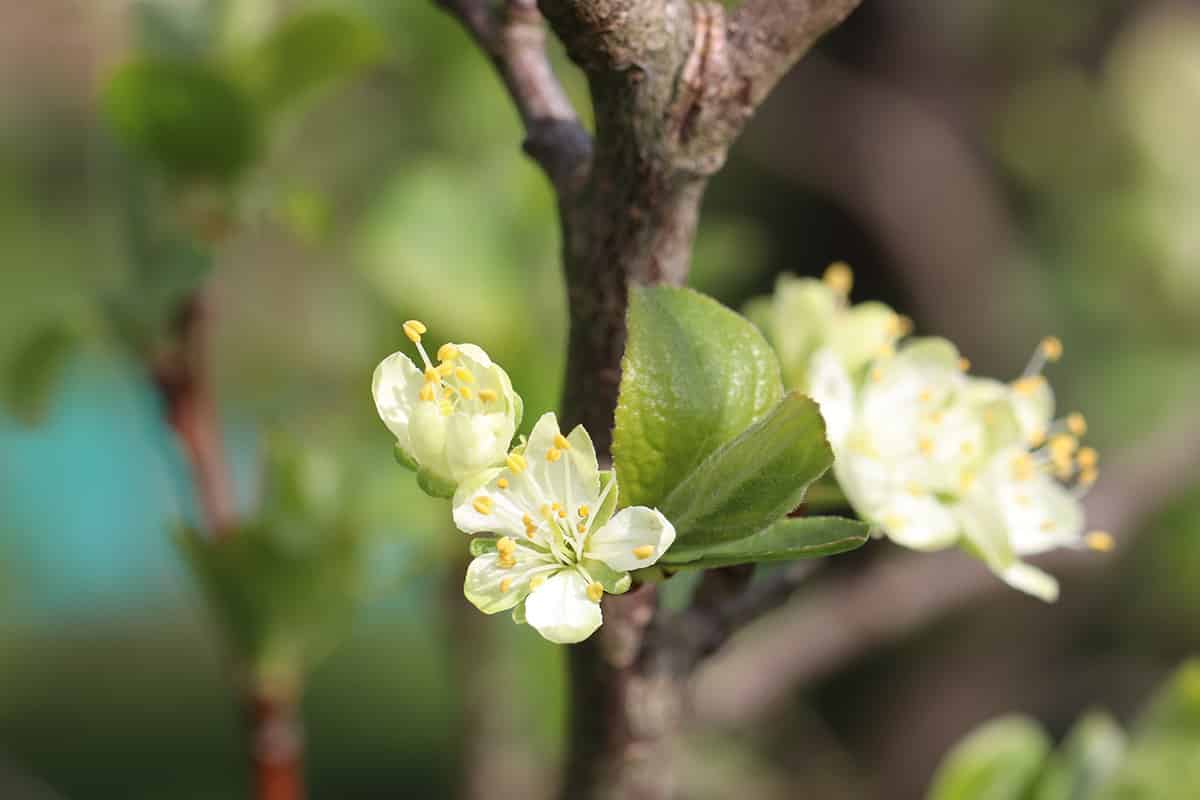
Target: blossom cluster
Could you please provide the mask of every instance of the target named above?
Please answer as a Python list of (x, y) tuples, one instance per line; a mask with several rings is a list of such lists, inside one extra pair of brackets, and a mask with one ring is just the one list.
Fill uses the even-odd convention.
[(904, 547), (926, 551), (958, 546), (977, 557), (1009, 585), (1048, 601), (1056, 599), (1059, 587), (1053, 577), (1022, 559), (1057, 547), (1112, 548), (1113, 538), (1103, 531), (1086, 532), (1081, 499), (1098, 476), (1098, 453), (1080, 442), (1088, 425), (1077, 411), (1056, 420), (1054, 394), (1042, 370), (1063, 355), (1058, 338), (1044, 338), (1023, 374), (1009, 384), (969, 374), (970, 364), (946, 338), (910, 337), (911, 322), (880, 303), (849, 304), (852, 274), (844, 264), (832, 264), (821, 280), (782, 276), (772, 297), (755, 300), (747, 310), (779, 353), (786, 380), (818, 401), (835, 454), (834, 475), (850, 506), (881, 533)]
[(468, 567), (464, 587), (465, 598), (486, 614), (512, 610), (515, 621), (528, 623), (550, 642), (573, 643), (588, 638), (602, 623), (601, 599), (605, 593), (618, 594), (630, 588), (630, 571), (653, 565), (673, 543), (676, 531), (659, 511), (638, 505), (617, 510), (619, 486), (614, 471), (600, 471), (592, 439), (581, 425), (564, 435), (553, 412), (540, 417), (526, 442), (512, 443), (524, 407), (506, 372), (476, 345), (447, 343), (437, 349), (435, 365), (422, 343), (427, 326), (412, 319), (403, 328), (421, 358), (421, 367), (400, 351), (385, 358), (375, 371), (372, 390), (379, 414), (396, 439), (397, 457), (418, 471), (423, 486), (452, 496), (452, 517), (458, 528), (468, 534), (496, 534), (474, 540), (476, 556)]

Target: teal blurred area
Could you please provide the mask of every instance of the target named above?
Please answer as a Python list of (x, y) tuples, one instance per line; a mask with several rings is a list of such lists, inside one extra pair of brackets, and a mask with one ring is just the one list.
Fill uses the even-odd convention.
[[(561, 396), (567, 320), (553, 195), (538, 169), (520, 153), (520, 124), (485, 59), (432, 1), (44, 0), (0, 7), (0, 464), (0, 798), (148, 799), (244, 797), (245, 743), (228, 643), (175, 543), (179, 525), (198, 523), (190, 472), (164, 419), (141, 335), (190, 273), (145, 275), (129, 237), (128, 163), (101, 111), (104, 87), (120, 65), (143, 54), (222, 62), (237, 77), (246, 53), (281, 21), (317, 7), (354, 15), (381, 39), (381, 53), (271, 125), (258, 158), (229, 193), (209, 186), (174, 197), (186, 213), (207, 214), (232, 196), (233, 230), (211, 262), (212, 360), (239, 509), (251, 516), (264, 504), (264, 461), (273, 436), (330, 459), (347, 475), (364, 550), (365, 590), (343, 641), (313, 670), (304, 703), (313, 798), (463, 797), (467, 763), (484, 763), (495, 796), (549, 797), (557, 785), (566, 709), (563, 653), (506, 617), (481, 618), (461, 600), (462, 538), (394, 458), (369, 396), (370, 372), (385, 355), (408, 346), (400, 324), (419, 317), (434, 341), (480, 342), (507, 369), (526, 402), (524, 431)], [(1093, 441), (1110, 452), (1133, 452), (1159, 432), (1196, 430), (1200, 364), (1200, 157), (1193, 145), (1200, 136), (1200, 15), (1167, 2), (868, 2), (795, 71), (747, 131), (707, 195), (691, 283), (736, 308), (787, 271), (815, 275), (836, 258), (856, 266), (856, 299), (883, 299), (914, 318), (918, 330), (954, 337), (982, 373), (1015, 377), (1043, 334), (1062, 336), (1068, 355), (1050, 374), (1063, 406), (1087, 412)], [(986, 718), (1011, 709), (1035, 715), (1057, 736), (1086, 708), (1102, 704), (1127, 720), (1164, 673), (1200, 644), (1194, 626), (1200, 582), (1200, 475), (1187, 475), (1144, 525), (1134, 547), (1064, 586), (1067, 599), (1052, 611), (1011, 596), (959, 613), (803, 692), (751, 731), (704, 731), (689, 745), (688, 798), (748, 797), (917, 798), (949, 745)], [(587, 85), (555, 44), (552, 57), (582, 109)], [(848, 571), (887, 550), (882, 543), (833, 564)]]

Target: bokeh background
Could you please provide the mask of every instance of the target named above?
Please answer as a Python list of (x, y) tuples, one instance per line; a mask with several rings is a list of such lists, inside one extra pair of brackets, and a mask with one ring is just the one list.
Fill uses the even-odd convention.
[[(322, 3), (363, 19), (383, 44), (371, 65), (326, 90), (276, 129), (238, 192), (235, 232), (219, 247), (213, 280), (214, 356), (227, 444), (245, 510), (259, 503), (265, 442), (284, 436), (350, 482), (368, 555), (361, 606), (344, 639), (313, 673), (304, 704), (315, 798), (449, 797), (481, 782), (496, 796), (545, 797), (556, 784), (564, 715), (562, 653), (526, 629), (473, 615), (460, 595), (462, 545), (443, 512), (395, 463), (367, 391), (373, 365), (404, 343), (399, 322), (420, 317), (436, 341), (479, 341), (509, 369), (532, 421), (561, 393), (565, 314), (552, 195), (540, 172), (519, 153), (520, 125), (489, 66), (451, 19), (421, 0)], [(984, 374), (1016, 376), (1043, 334), (1060, 335), (1068, 355), (1049, 374), (1065, 408), (1084, 409), (1097, 447), (1145, 462), (1165, 447), (1199, 450), (1200, 314), (1200, 12), (1193, 3), (1120, 0), (869, 0), (783, 83), (738, 144), (707, 196), (691, 284), (735, 307), (770, 288), (778, 272), (817, 274), (835, 258), (856, 267), (855, 299), (881, 298), (915, 319), (918, 330), (953, 337)], [(315, 5), (281, 0), (11, 0), (0, 5), (0, 482), (0, 794), (6, 798), (226, 798), (240, 795), (246, 768), (225, 643), (175, 545), (175, 525), (196, 515), (186, 470), (144, 365), (112, 324), (112, 304), (138, 309), (158, 303), (129, 257), (119, 154), (98, 100), (114, 69), (140, 51), (191, 59), (248, 46), (288, 15)], [(1065, 575), (1064, 600), (1052, 609), (1014, 593), (993, 592), (792, 691), (766, 715), (701, 730), (684, 755), (686, 797), (726, 797), (919, 798), (945, 749), (981, 721), (1003, 711), (1024, 710), (1061, 734), (1084, 709), (1101, 706), (1128, 720), (1162, 676), (1199, 645), (1195, 614), (1200, 594), (1200, 475), (1176, 470), (1121, 493), (1154, 496), (1117, 554)], [(892, 553), (876, 542), (828, 567), (851, 575)], [(555, 53), (575, 97), (587, 96), (579, 75)]]

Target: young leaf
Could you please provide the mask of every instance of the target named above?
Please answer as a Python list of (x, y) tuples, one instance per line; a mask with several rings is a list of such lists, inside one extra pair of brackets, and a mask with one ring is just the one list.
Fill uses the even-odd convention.
[(245, 169), (259, 151), (261, 133), (256, 108), (239, 87), (211, 66), (197, 62), (145, 59), (127, 64), (118, 71), (105, 90), (104, 107), (118, 135), (131, 150), (150, 161), (156, 162), (178, 177), (222, 182), (232, 180)]
[(1039, 774), (1050, 751), (1050, 741), (1039, 725), (1023, 717), (1008, 717), (995, 720), (977, 729), (956, 745), (936, 772), (927, 800), (1023, 800)]
[(678, 483), (710, 454), (773, 409), (783, 394), (777, 358), (756, 328), (741, 316), (696, 291), (671, 287), (634, 287), (630, 288), (627, 343), (623, 360), (619, 401), (615, 416), (613, 455), (620, 476), (623, 504), (658, 506)]
[(801, 503), (807, 487), (827, 470), (833, 461), (832, 451), (825, 438), (824, 424), (815, 401), (798, 393), (790, 393), (767, 416), (713, 453), (682, 480), (660, 505), (660, 510), (675, 524), (678, 546), (683, 552), (744, 538), (761, 531), (794, 509)]
[(870, 527), (862, 522), (838, 517), (807, 517), (781, 520), (765, 530), (751, 536), (723, 544), (706, 547), (688, 547), (686, 543), (672, 547), (660, 560), (659, 564), (692, 568), (710, 568), (740, 564), (779, 561), (829, 556), (855, 549), (865, 543), (869, 537)]

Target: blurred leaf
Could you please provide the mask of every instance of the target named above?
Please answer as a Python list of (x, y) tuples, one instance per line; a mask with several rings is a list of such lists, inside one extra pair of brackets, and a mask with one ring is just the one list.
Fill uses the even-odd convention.
[(1086, 800), (1092, 797), (1120, 765), (1125, 753), (1126, 737), (1117, 722), (1107, 713), (1093, 712), (1082, 718), (1074, 727), (1059, 751), (1051, 757), (1031, 800)]
[(951, 750), (934, 776), (928, 800), (1021, 800), (1027, 796), (1050, 751), (1050, 741), (1038, 724), (1023, 717), (1007, 717), (992, 721), (975, 730)]
[(852, 550), (863, 545), (869, 537), (870, 526), (860, 522), (840, 517), (808, 517), (781, 520), (760, 533), (721, 545), (694, 548), (675, 546), (660, 560), (659, 564), (695, 568), (711, 568), (746, 563), (780, 561), (828, 556)]
[(833, 453), (825, 437), (824, 422), (814, 400), (798, 393), (790, 393), (764, 418), (711, 454), (681, 481), (660, 504), (660, 510), (675, 524), (680, 552), (701, 552), (703, 547), (746, 537), (759, 532), (799, 506), (809, 485), (823, 474), (833, 463)]
[(377, 61), (384, 51), (384, 40), (381, 34), (364, 19), (331, 9), (320, 9), (297, 14), (287, 19), (246, 57), (239, 70), (251, 92), (267, 110), (274, 110), (296, 103), (320, 89), (349, 76)]
[(261, 130), (257, 112), (251, 101), (237, 85), (213, 68), (202, 63), (147, 58), (124, 65), (107, 85), (103, 102), (106, 113), (123, 142), (132, 150), (148, 160), (160, 164), (171, 174), (186, 179), (204, 179), (221, 182), (233, 180), (248, 166), (260, 149)]
[(1194, 660), (1181, 666), (1165, 686), (1160, 689), (1149, 707), (1139, 720), (1134, 732), (1139, 742), (1149, 737), (1174, 736), (1191, 740), (1200, 748), (1200, 660)]
[(27, 425), (37, 424), (44, 419), (54, 392), (71, 357), (81, 345), (78, 334), (66, 324), (59, 323), (44, 328), (33, 335), (17, 352), (6, 368), (5, 383), (7, 405), (16, 418)]
[(756, 328), (744, 318), (710, 298), (687, 288), (631, 286), (627, 343), (623, 360), (619, 402), (615, 415), (613, 454), (620, 477), (624, 505), (660, 505), (680, 481), (718, 448), (733, 439), (775, 406), (783, 393), (777, 358)]

